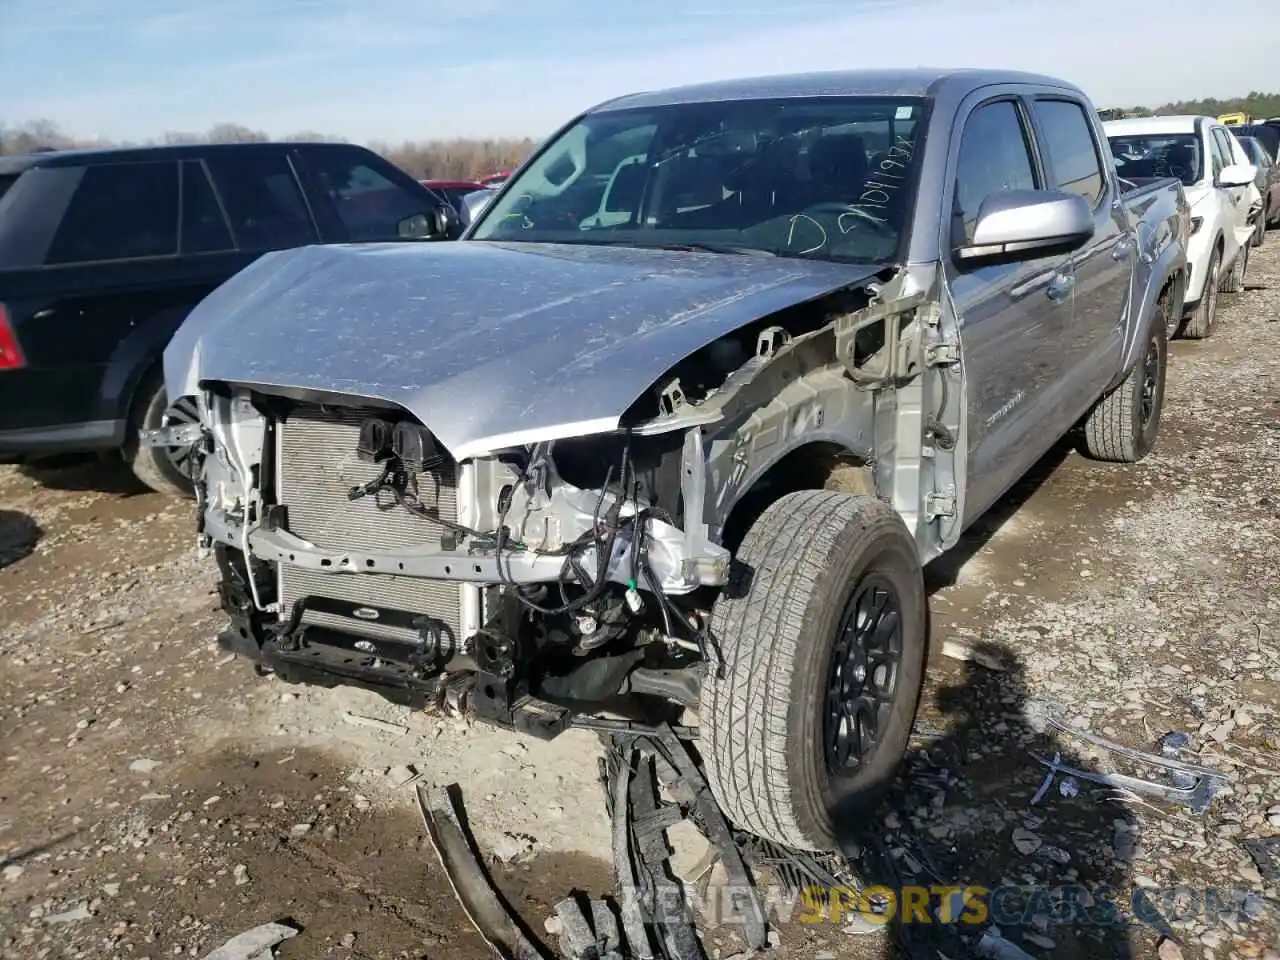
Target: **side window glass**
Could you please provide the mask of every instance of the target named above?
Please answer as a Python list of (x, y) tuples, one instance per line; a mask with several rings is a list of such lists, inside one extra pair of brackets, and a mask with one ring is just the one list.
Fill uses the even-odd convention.
[(176, 163), (168, 161), (98, 165), (86, 167), (44, 258), (47, 264), (65, 264), (174, 255), (178, 249), (178, 169)]
[(319, 238), (290, 165), (284, 153), (255, 152), (251, 154), (211, 156), (206, 161), (231, 223), (235, 241), (240, 248), (250, 250), (283, 249), (317, 242)]
[(1224, 155), (1221, 142), (1217, 135), (1217, 130), (1210, 130), (1210, 141), (1213, 175), (1215, 182), (1224, 167), (1229, 162)]
[(1094, 208), (1102, 198), (1105, 180), (1092, 132), (1082, 107), (1077, 103), (1065, 100), (1037, 100), (1033, 106), (1045, 141), (1043, 147), (1053, 173), (1054, 185), (1057, 189), (1080, 195)]
[(397, 183), (382, 172), (373, 168), (365, 155), (329, 150), (318, 150), (307, 154), (308, 165), (314, 174), (319, 188), (344, 228), (350, 242), (398, 240), (398, 224), (405, 218), (430, 212), (431, 203), (422, 193)]
[(998, 101), (979, 107), (968, 118), (961, 138), (953, 210), (953, 238), (956, 245), (971, 242), (982, 202), (993, 193), (1010, 190), (1033, 190), (1038, 188), (1026, 135), (1019, 111), (1012, 101)]
[(184, 161), (182, 165), (182, 209), (181, 248), (183, 253), (197, 253), (223, 251), (234, 249), (232, 238), (203, 165), (198, 161)]

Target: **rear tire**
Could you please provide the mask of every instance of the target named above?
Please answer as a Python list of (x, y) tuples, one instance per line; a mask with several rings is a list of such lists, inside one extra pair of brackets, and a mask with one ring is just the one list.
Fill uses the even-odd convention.
[(1235, 294), (1246, 292), (1246, 277), (1252, 244), (1247, 243), (1242, 245), (1230, 272), (1225, 277), (1222, 288), (1223, 292)]
[(1171, 292), (1166, 290), (1159, 303), (1157, 316), (1152, 320), (1144, 348), (1137, 362), (1123, 382), (1101, 399), (1086, 418), (1083, 436), (1083, 452), (1094, 460), (1130, 463), (1140, 461), (1153, 447), (1158, 434), (1165, 389), (1167, 362), (1167, 314), (1173, 308)]
[(905, 755), (918, 703), (927, 646), (927, 600), (915, 541), (892, 506), (874, 498), (828, 490), (807, 490), (780, 497), (753, 524), (736, 555), (730, 581), (713, 609), (712, 630), (724, 660), (723, 678), (711, 667), (702, 687), (699, 713), (707, 778), (718, 803), (738, 827), (798, 850), (834, 851), (852, 830), (851, 818), (868, 814), (891, 784)]
[[(121, 452), (126, 463), (137, 479), (154, 491), (174, 496), (194, 498), (193, 481), (182, 471), (182, 465), (192, 454), (191, 448), (162, 448), (145, 446), (140, 443), (138, 431), (160, 428), (170, 422), (167, 397), (162, 375), (157, 372), (148, 376), (139, 387), (134, 415), (130, 419), (126, 443)], [(176, 411), (178, 420), (189, 420), (195, 412), (189, 410)]]
[(1194, 310), (1183, 325), (1182, 336), (1191, 339), (1204, 339), (1209, 336), (1216, 318), (1216, 310), (1221, 282), (1220, 272), (1221, 252), (1215, 248), (1208, 265), (1200, 299)]

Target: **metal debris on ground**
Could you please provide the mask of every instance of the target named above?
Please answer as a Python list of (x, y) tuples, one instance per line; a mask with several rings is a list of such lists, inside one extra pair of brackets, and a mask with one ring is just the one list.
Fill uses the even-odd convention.
[(557, 903), (554, 908), (559, 922), (559, 938), (561, 951), (568, 960), (623, 960), (621, 933), (611, 905), (602, 900), (596, 899), (588, 900), (589, 918), (576, 898), (569, 897)]
[(996, 927), (989, 927), (982, 935), (975, 948), (976, 955), (993, 960), (1036, 960), (1032, 956), (1013, 943), (1003, 938)]
[[(668, 726), (659, 726), (653, 734), (614, 733), (609, 754), (601, 760), (601, 774), (608, 810), (613, 822), (613, 850), (624, 936), (631, 953), (642, 960), (701, 960), (705, 955), (696, 932), (693, 912), (682, 884), (672, 875), (666, 830), (682, 820), (690, 819), (717, 850), (728, 879), (729, 900), (727, 920), (738, 923), (750, 949), (759, 950), (769, 946), (763, 905), (731, 830), (687, 748)], [(666, 802), (659, 797), (659, 784), (674, 800)]]
[(990, 670), (999, 672), (1006, 671), (1008, 664), (997, 648), (990, 644), (978, 645), (955, 638), (949, 638), (942, 643), (940, 651), (943, 656), (963, 662), (971, 662)]
[(501, 899), (485, 872), (479, 855), (459, 816), (456, 785), (435, 790), (430, 794), (419, 784), (416, 793), (424, 824), (453, 890), (469, 919), (494, 953), (502, 960), (548, 960), (548, 956), (531, 941), (514, 915)]
[(1161, 743), (1161, 756), (1136, 750), (1087, 732), (1070, 727), (1051, 714), (1046, 721), (1047, 728), (1075, 738), (1137, 765), (1160, 769), (1167, 772), (1169, 780), (1163, 781), (1126, 774), (1086, 770), (1063, 764), (1058, 753), (1051, 760), (1039, 759), (1049, 772), (1032, 801), (1033, 804), (1043, 797), (1056, 775), (1062, 774), (1170, 802), (1186, 805), (1196, 814), (1204, 813), (1214, 796), (1233, 779), (1224, 772), (1192, 765), (1175, 758), (1177, 753), (1187, 745), (1179, 738), (1167, 735)]
[(1249, 854), (1262, 878), (1266, 883), (1271, 884), (1280, 881), (1280, 837), (1268, 837), (1242, 840), (1242, 845)]
[(300, 930), (283, 923), (269, 922), (237, 935), (204, 957), (204, 960), (274, 960), (274, 948), (280, 943), (296, 935)]

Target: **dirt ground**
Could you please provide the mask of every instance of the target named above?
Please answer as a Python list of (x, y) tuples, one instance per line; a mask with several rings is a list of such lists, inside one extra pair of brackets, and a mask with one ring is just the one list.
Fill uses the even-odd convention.
[[(488, 954), (456, 904), (397, 768), (410, 764), (430, 784), (459, 783), (481, 848), (497, 853), (495, 879), (535, 932), (570, 890), (611, 891), (607, 818), (595, 775), (596, 737), (575, 731), (549, 743), (395, 708), (366, 693), (290, 687), (222, 654), (212, 640), (220, 628), (211, 565), (194, 557), (191, 506), (136, 489), (118, 468), (78, 462), (39, 469), (0, 466), (0, 958), (202, 956), (240, 930), (286, 918), (302, 929), (278, 950), (280, 958), (478, 958)], [(1035, 884), (1109, 887), (1123, 905), (1140, 889), (1158, 909), (1128, 928), (1040, 923), (1003, 933), (1036, 957), (1141, 957), (1181, 957), (1254, 958), (1280, 948), (1276, 880), (1264, 879), (1240, 841), (1280, 833), (1280, 261), (1280, 234), (1254, 254), (1248, 291), (1223, 297), (1219, 326), (1206, 343), (1174, 343), (1159, 447), (1139, 466), (1096, 465), (1061, 447), (968, 536), (962, 550), (932, 566), (933, 650), (916, 746), (893, 804), (859, 829), (867, 852), (865, 880), (986, 885)], [(1106, 763), (1075, 740), (1044, 729), (1050, 710), (1080, 728), (1146, 751), (1170, 729), (1192, 734), (1192, 758), (1235, 778), (1202, 815), (1061, 777), (1034, 806), (1048, 756), (1090, 770)], [(881, 956), (889, 938), (875, 924), (783, 924), (775, 956)], [(1214, 916), (1162, 891), (1211, 886), (1241, 910)], [(1000, 670), (941, 656), (946, 641), (980, 647)], [(897, 930), (925, 956), (961, 956), (930, 945), (931, 930), (906, 925)], [(731, 930), (708, 933), (709, 952), (724, 958), (738, 949)], [(348, 713), (403, 725), (402, 735), (351, 723)]]

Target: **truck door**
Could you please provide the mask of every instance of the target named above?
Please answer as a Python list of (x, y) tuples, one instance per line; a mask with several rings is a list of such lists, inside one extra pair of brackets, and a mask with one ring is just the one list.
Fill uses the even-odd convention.
[(1066, 379), (1059, 394), (1064, 419), (1074, 421), (1084, 414), (1112, 380), (1123, 350), (1132, 275), (1132, 257), (1138, 243), (1129, 226), (1114, 178), (1105, 175), (1098, 139), (1084, 106), (1074, 99), (1043, 96), (1032, 101), (1032, 115), (1050, 187), (1082, 196), (1094, 211), (1094, 237), (1074, 255), (1074, 311), (1059, 347)]
[[(945, 273), (952, 307), (960, 327), (967, 385), (967, 454), (964, 525), (982, 513), (1038, 459), (1061, 432), (1052, 415), (1055, 387), (1062, 374), (1060, 344), (1071, 321), (1074, 277), (1071, 256), (1054, 255), (1029, 260), (964, 268), (947, 255)], [(982, 102), (964, 120), (950, 197), (951, 229), (948, 246), (953, 249), (971, 239), (983, 200), (998, 191), (1044, 189), (1045, 179), (1031, 148), (1030, 127), (1024, 103), (1014, 95)]]

